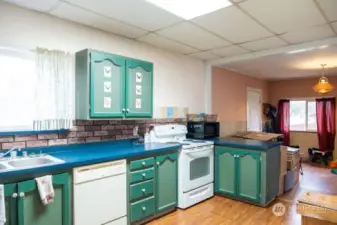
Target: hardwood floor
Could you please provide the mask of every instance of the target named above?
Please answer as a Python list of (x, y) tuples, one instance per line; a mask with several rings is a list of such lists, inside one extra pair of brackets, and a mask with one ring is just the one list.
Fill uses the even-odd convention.
[[(199, 204), (185, 210), (178, 210), (168, 215), (148, 223), (150, 225), (233, 225), (301, 225), (301, 216), (296, 214), (296, 198), (305, 191), (309, 190), (313, 190), (337, 195), (337, 176), (330, 173), (329, 169), (316, 167), (305, 164), (303, 165), (304, 175), (300, 179), (299, 185), (291, 191), (277, 198), (268, 208), (264, 208), (229, 199), (222, 197), (216, 196)], [(273, 205), (278, 202), (283, 203), (286, 207), (286, 211), (285, 215), (278, 217), (273, 214), (272, 209)]]

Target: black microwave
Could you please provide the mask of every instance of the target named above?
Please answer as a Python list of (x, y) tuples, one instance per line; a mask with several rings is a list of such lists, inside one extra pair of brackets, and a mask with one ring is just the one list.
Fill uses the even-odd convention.
[(188, 123), (187, 121), (187, 128), (188, 132), (187, 134), (187, 138), (203, 139), (207, 139), (219, 137), (220, 127), (220, 126), (219, 122), (193, 122), (189, 121)]

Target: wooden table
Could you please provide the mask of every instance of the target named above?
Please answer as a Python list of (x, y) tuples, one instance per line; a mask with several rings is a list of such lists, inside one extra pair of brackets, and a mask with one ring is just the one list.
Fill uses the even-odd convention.
[(329, 195), (317, 192), (313, 192), (309, 191), (311, 192), (306, 192), (301, 195), (298, 200), (297, 207), (297, 213), (302, 215), (302, 225), (330, 225), (337, 224), (337, 196)]

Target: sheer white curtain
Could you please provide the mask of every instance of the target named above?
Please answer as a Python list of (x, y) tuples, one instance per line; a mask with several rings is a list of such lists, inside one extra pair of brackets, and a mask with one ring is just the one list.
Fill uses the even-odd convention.
[(74, 56), (68, 53), (62, 51), (42, 49), (43, 48), (37, 48), (36, 53), (36, 65), (37, 79), (35, 91), (35, 113), (33, 126), (34, 130), (50, 130), (67, 129), (71, 128), (74, 115), (74, 60)]

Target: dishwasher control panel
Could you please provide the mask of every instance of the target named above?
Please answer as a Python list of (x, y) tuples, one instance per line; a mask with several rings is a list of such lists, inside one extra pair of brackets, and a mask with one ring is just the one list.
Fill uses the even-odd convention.
[(77, 184), (91, 181), (108, 177), (115, 176), (126, 173), (126, 160), (124, 159), (125, 160), (120, 160), (109, 162), (79, 167), (73, 169), (73, 178), (74, 184)]

